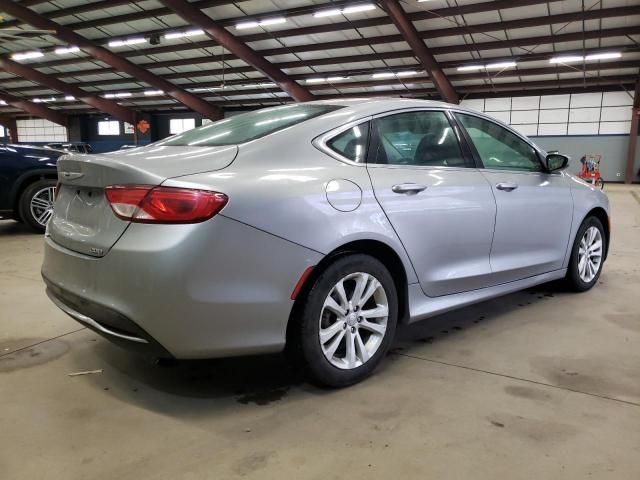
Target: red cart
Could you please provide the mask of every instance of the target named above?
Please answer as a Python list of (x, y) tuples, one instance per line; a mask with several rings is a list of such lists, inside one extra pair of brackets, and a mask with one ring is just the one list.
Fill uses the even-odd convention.
[(578, 177), (588, 182), (590, 181), (594, 186), (599, 186), (602, 190), (604, 187), (604, 181), (600, 173), (600, 169), (601, 155), (587, 154), (580, 159), (582, 166)]

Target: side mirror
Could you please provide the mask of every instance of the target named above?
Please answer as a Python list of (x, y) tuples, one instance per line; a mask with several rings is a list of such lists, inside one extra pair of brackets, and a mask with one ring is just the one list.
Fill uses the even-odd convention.
[(561, 154), (555, 153), (550, 153), (545, 157), (544, 161), (544, 165), (547, 171), (551, 172), (560, 170), (565, 169), (568, 165), (569, 161), (569, 157)]

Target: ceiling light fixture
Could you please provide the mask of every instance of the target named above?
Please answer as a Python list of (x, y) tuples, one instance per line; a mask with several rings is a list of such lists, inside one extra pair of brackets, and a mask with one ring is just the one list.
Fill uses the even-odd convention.
[(135, 37), (131, 38), (118, 40), (113, 40), (108, 43), (108, 46), (113, 47), (126, 46), (139, 44), (146, 43), (148, 39), (141, 37)]
[(549, 63), (556, 64), (561, 63), (565, 63), (580, 62), (584, 60), (584, 56), (560, 56), (556, 57), (552, 57), (549, 61)]
[(3, 100), (0, 100), (0, 105), (6, 106), (7, 104), (7, 102)]
[(33, 101), (35, 103), (43, 103), (52, 102), (56, 100), (54, 97), (49, 97), (51, 98), (34, 98)]
[(191, 92), (207, 92), (211, 91), (220, 90), (224, 89), (224, 86), (218, 86), (216, 87), (202, 87), (190, 89)]
[(70, 46), (66, 47), (59, 47), (54, 50), (54, 53), (60, 55), (79, 52), (80, 48), (76, 46)]
[(592, 54), (585, 56), (585, 60), (589, 61), (590, 60), (595, 60), (610, 59), (619, 58), (623, 55), (619, 52), (605, 52), (601, 53)]
[(374, 79), (380, 79), (396, 77), (403, 77), (415, 75), (419, 72), (413, 71), (402, 71), (400, 72), (381, 72), (373, 74), (372, 77)]
[(314, 84), (328, 82), (332, 82), (346, 80), (350, 78), (351, 77), (337, 76), (331, 76), (333, 77), (319, 78), (314, 78), (306, 79), (305, 82), (310, 84)]
[(104, 95), (104, 98), (118, 98), (131, 97), (132, 95), (132, 93), (128, 92), (121, 92), (119, 93), (108, 93)]
[(361, 12), (375, 10), (377, 7), (373, 4), (363, 4), (342, 8), (337, 8), (317, 11), (312, 15), (316, 18), (319, 18), (338, 15), (344, 15)]
[(192, 29), (194, 30), (189, 30), (181, 32), (173, 32), (165, 34), (164, 37), (166, 39), (175, 39), (195, 36), (199, 35), (203, 35), (205, 33), (203, 30), (199, 29)]
[(274, 87), (277, 85), (276, 84), (271, 82), (268, 82), (264, 83), (252, 84), (244, 85), (245, 88), (266, 87)]
[(485, 68), (483, 65), (467, 65), (465, 66), (457, 67), (457, 71), (474, 71), (481, 70)]
[(488, 64), (484, 67), (487, 69), (499, 69), (515, 67), (517, 63), (513, 61), (507, 61), (505, 62), (499, 62)]
[(40, 51), (29, 51), (27, 52), (23, 52), (12, 54), (11, 57), (14, 60), (21, 60), (28, 59), (39, 58), (44, 56), (44, 53)]
[(279, 24), (286, 23), (287, 19), (284, 17), (272, 17), (274, 18), (269, 18), (257, 21), (242, 22), (235, 25), (235, 29), (245, 29), (254, 28), (260, 26), (266, 26)]
[(143, 92), (145, 96), (152, 96), (165, 94), (163, 90), (147, 90)]
[(75, 99), (75, 97), (70, 95), (66, 95), (68, 96), (65, 96), (65, 100), (68, 101), (74, 101)]

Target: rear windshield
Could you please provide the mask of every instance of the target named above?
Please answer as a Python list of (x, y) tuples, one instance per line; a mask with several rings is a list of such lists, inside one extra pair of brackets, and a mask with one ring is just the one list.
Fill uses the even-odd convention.
[(334, 111), (344, 107), (335, 105), (301, 104), (294, 104), (264, 109), (237, 115), (211, 124), (187, 131), (159, 142), (163, 145), (174, 146), (221, 146), (238, 144), (253, 140), (324, 114)]

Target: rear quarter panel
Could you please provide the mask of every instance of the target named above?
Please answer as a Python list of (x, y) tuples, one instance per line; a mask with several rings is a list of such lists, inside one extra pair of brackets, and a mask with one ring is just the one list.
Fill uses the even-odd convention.
[[(227, 194), (230, 201), (221, 214), (316, 251), (324, 255), (347, 243), (358, 240), (376, 240), (386, 244), (396, 252), (404, 264), (409, 283), (417, 282), (414, 270), (394, 230), (374, 197), (369, 177), (364, 165), (354, 165), (345, 163), (330, 157), (312, 145), (312, 141), (319, 132), (302, 128), (291, 128), (240, 146), (238, 156), (234, 163), (222, 171), (173, 178), (166, 181), (164, 185), (172, 186), (197, 185)], [(343, 179), (354, 183), (353, 188), (341, 192), (342, 196), (354, 203), (360, 197), (359, 206), (354, 210), (346, 212), (335, 209), (327, 200), (327, 186), (331, 181)]]

